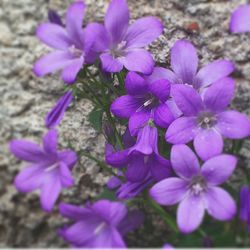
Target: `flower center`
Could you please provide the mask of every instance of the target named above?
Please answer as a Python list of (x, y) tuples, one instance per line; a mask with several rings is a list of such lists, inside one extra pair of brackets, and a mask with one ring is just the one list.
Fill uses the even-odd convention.
[(213, 127), (216, 122), (216, 118), (215, 117), (212, 113), (206, 112), (202, 113), (198, 118), (198, 122), (200, 127), (203, 128), (208, 129), (212, 127)]
[(106, 225), (106, 224), (107, 223), (103, 222), (101, 223), (95, 228), (94, 233), (96, 235), (98, 235), (103, 229)]
[(199, 195), (206, 190), (206, 183), (203, 176), (194, 176), (191, 181), (190, 184), (189, 188), (192, 194), (197, 195)]
[(83, 51), (75, 47), (77, 46), (73, 45), (69, 47), (69, 51), (73, 56), (78, 57), (82, 56), (83, 55)]
[(128, 42), (123, 40), (122, 42), (121, 42), (113, 48), (112, 48), (110, 52), (113, 57), (115, 57), (115, 58), (124, 56), (127, 43)]
[(59, 164), (57, 163), (54, 164), (44, 170), (44, 172), (50, 172), (59, 167)]

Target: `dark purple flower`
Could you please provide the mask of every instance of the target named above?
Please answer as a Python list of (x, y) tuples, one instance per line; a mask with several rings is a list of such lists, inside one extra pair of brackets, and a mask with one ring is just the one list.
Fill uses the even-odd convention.
[(150, 122), (140, 129), (138, 135), (137, 140), (135, 145), (131, 147), (121, 151), (115, 152), (111, 150), (106, 150), (106, 162), (110, 165), (114, 167), (119, 168), (126, 167), (126, 177), (129, 182), (141, 182), (145, 180), (149, 173), (158, 181), (171, 176), (172, 172), (170, 162), (158, 154), (158, 132), (156, 127)]
[(93, 53), (92, 48), (96, 36), (96, 32), (92, 24), (89, 24), (83, 31), (82, 25), (85, 7), (84, 3), (80, 1), (74, 3), (68, 8), (66, 16), (66, 27), (62, 27), (61, 25), (53, 23), (44, 23), (39, 26), (36, 35), (43, 43), (56, 50), (39, 59), (34, 66), (34, 71), (37, 76), (43, 76), (47, 74), (52, 73), (63, 68), (61, 76), (66, 83), (73, 83), (76, 79), (78, 73), (85, 63), (90, 64), (95, 61), (96, 57)]
[(53, 10), (49, 10), (48, 14), (48, 18), (50, 22), (61, 26), (63, 27), (64, 26), (60, 17), (57, 12)]
[(112, 103), (111, 108), (111, 112), (117, 116), (121, 118), (129, 118), (129, 129), (131, 134), (133, 135), (137, 134), (138, 130), (146, 124), (150, 119), (154, 121), (157, 125), (163, 128), (167, 128), (169, 125), (175, 118), (174, 114), (172, 113), (172, 109), (170, 101), (168, 101), (170, 92), (170, 85), (169, 81), (159, 77), (161, 77), (157, 72), (161, 70), (163, 71), (166, 69), (160, 68), (155, 68), (153, 73), (154, 74), (148, 77), (143, 77), (134, 72), (128, 72), (125, 82), (125, 87), (128, 94), (120, 97), (119, 97)]
[(199, 227), (204, 217), (205, 210), (214, 218), (218, 220), (224, 221), (232, 219), (236, 212), (236, 207), (235, 203), (229, 194), (221, 188), (217, 186), (225, 182), (231, 175), (236, 167), (237, 159), (233, 156), (224, 154), (212, 158), (207, 161), (200, 167), (198, 159), (191, 149), (184, 145), (173, 145), (171, 152), (171, 162), (174, 170), (178, 177), (167, 178), (156, 184), (151, 188), (150, 193), (151, 197), (157, 202), (162, 205), (172, 205), (180, 203), (177, 210), (177, 223), (181, 232), (186, 233), (190, 233)]
[(119, 202), (113, 202), (106, 200), (100, 200), (92, 205), (89, 205), (85, 207), (79, 207), (68, 204), (60, 204), (60, 213), (64, 216), (74, 221), (74, 225), (67, 226), (60, 230), (59, 234), (74, 247), (97, 248), (122, 248), (126, 247), (123, 237), (130, 231), (134, 230), (142, 224), (143, 220), (143, 214), (137, 211), (128, 212), (124, 204)]
[(55, 106), (52, 109), (47, 115), (45, 121), (46, 127), (51, 129), (58, 125), (62, 119), (66, 110), (74, 98), (71, 91), (67, 91), (57, 102)]
[(51, 211), (61, 191), (60, 189), (72, 186), (74, 182), (71, 171), (77, 160), (76, 153), (70, 150), (60, 151), (57, 150), (57, 133), (55, 130), (51, 130), (43, 137), (43, 147), (35, 143), (24, 140), (13, 140), (10, 144), (10, 151), (18, 158), (29, 163), (28, 167), (22, 170), (15, 178), (15, 185), (18, 190), (22, 192), (30, 192), (40, 188), (40, 200), (42, 208), (46, 211)]
[(230, 31), (233, 33), (250, 32), (250, 4), (246, 4), (240, 6), (232, 13), (230, 23)]
[(250, 233), (250, 187), (248, 186), (243, 186), (240, 191), (240, 219), (246, 222), (247, 222), (248, 226), (248, 230)]
[(178, 40), (174, 45), (171, 50), (171, 65), (173, 72), (168, 69), (168, 78), (171, 83), (179, 83), (192, 85), (194, 88), (198, 89), (206, 87), (212, 84), (212, 83), (225, 77), (232, 73), (234, 69), (234, 65), (230, 61), (226, 60), (218, 60), (211, 63), (202, 68), (197, 72), (198, 68), (198, 58), (196, 50), (194, 46), (189, 41), (185, 40)]
[(234, 81), (230, 78), (225, 78), (216, 82), (205, 91), (202, 99), (197, 91), (193, 88), (191, 86), (178, 84), (172, 87), (172, 94), (175, 101), (180, 110), (183, 112), (184, 116), (177, 119), (170, 125), (166, 133), (166, 140), (171, 143), (176, 144), (184, 144), (194, 140), (194, 147), (199, 156), (204, 160), (221, 153), (223, 149), (223, 140), (222, 136), (232, 139), (239, 139), (249, 136), (250, 132), (250, 121), (247, 116), (236, 111), (226, 110), (234, 95)]
[(112, 0), (105, 16), (105, 23), (102, 32), (101, 43), (102, 41), (102, 53), (100, 57), (102, 64), (104, 70), (108, 72), (120, 72), (124, 67), (130, 71), (140, 72), (145, 74), (149, 74), (153, 71), (154, 62), (151, 54), (147, 51), (144, 48), (157, 38), (163, 31), (163, 25), (156, 17), (146, 17), (136, 20), (133, 24), (129, 25), (130, 15), (126, 0)]

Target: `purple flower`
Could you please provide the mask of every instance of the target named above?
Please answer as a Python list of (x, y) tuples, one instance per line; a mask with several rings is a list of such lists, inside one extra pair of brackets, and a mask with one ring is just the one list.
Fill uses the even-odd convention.
[(178, 40), (174, 45), (171, 50), (171, 65), (173, 72), (168, 69), (168, 78), (171, 83), (179, 83), (192, 85), (194, 88), (198, 89), (206, 87), (212, 84), (212, 83), (225, 77), (232, 73), (234, 69), (234, 65), (230, 61), (226, 60), (217, 60), (209, 64), (202, 68), (197, 72), (198, 68), (198, 58), (196, 50), (194, 46), (189, 41), (185, 40)]
[(166, 242), (163, 246), (163, 249), (169, 250), (173, 250), (174, 248), (171, 244), (167, 243)]
[(125, 0), (112, 0), (107, 11), (105, 18), (105, 23), (103, 28), (101, 40), (103, 45), (103, 52), (100, 56), (103, 68), (106, 72), (120, 72), (124, 67), (130, 71), (140, 72), (145, 74), (149, 74), (153, 71), (154, 62), (150, 53), (143, 48), (148, 45), (163, 33), (163, 25), (156, 17), (146, 17), (136, 20), (133, 24), (129, 25), (129, 20), (130, 16), (127, 4)]
[(246, 116), (236, 111), (226, 110), (226, 108), (232, 99), (234, 94), (234, 81), (230, 78), (225, 78), (218, 81), (208, 88), (205, 92), (202, 99), (196, 90), (190, 86), (184, 85), (175, 85), (172, 89), (172, 94), (175, 101), (180, 110), (183, 112), (184, 116), (177, 119), (170, 125), (166, 133), (166, 140), (171, 143), (176, 144), (184, 144), (194, 140), (194, 147), (199, 156), (204, 160), (221, 153), (223, 149), (223, 140), (222, 136), (232, 139), (239, 139), (249, 136), (250, 132), (250, 121)]
[(137, 134), (138, 130), (142, 127), (151, 119), (159, 126), (166, 129), (169, 125), (175, 118), (170, 105), (170, 102), (167, 102), (170, 92), (170, 83), (159, 75), (157, 71), (166, 70), (162, 68), (155, 68), (152, 75), (148, 77), (143, 77), (134, 72), (128, 72), (125, 82), (125, 87), (128, 94), (117, 98), (111, 105), (111, 112), (117, 116), (121, 118), (129, 118), (129, 129), (131, 134), (133, 135)]
[(240, 191), (240, 219), (246, 222), (247, 222), (248, 226), (248, 230), (250, 233), (250, 187), (248, 186), (243, 186)]
[(29, 163), (28, 167), (22, 170), (15, 178), (15, 185), (18, 190), (22, 192), (30, 192), (40, 188), (40, 200), (42, 208), (46, 211), (51, 211), (61, 191), (60, 189), (72, 186), (74, 182), (71, 171), (77, 160), (76, 153), (70, 150), (60, 151), (57, 150), (57, 133), (55, 130), (51, 130), (43, 137), (43, 147), (42, 147), (35, 143), (24, 140), (13, 140), (10, 144), (10, 151), (18, 158)]
[(55, 106), (52, 109), (47, 115), (45, 121), (46, 127), (51, 129), (58, 125), (62, 119), (66, 110), (74, 98), (71, 91), (67, 91), (57, 102)]
[(48, 18), (50, 22), (61, 26), (63, 27), (64, 26), (60, 17), (57, 12), (53, 10), (49, 10), (48, 14)]
[(250, 4), (245, 4), (247, 5), (242, 5), (240, 6), (232, 13), (230, 23), (230, 31), (233, 33), (250, 32)]
[(143, 182), (149, 173), (158, 181), (171, 176), (172, 172), (171, 166), (169, 161), (159, 155), (157, 144), (158, 144), (158, 132), (156, 127), (150, 123), (141, 128), (138, 134), (137, 140), (135, 145), (129, 148), (117, 152), (113, 152), (110, 150), (106, 150), (106, 162), (110, 165), (114, 167), (119, 168), (126, 167), (126, 177), (129, 182)]
[(236, 166), (237, 160), (234, 156), (224, 154), (212, 158), (205, 162), (200, 169), (198, 159), (191, 149), (184, 145), (173, 145), (171, 152), (171, 162), (174, 170), (178, 177), (167, 178), (156, 184), (151, 188), (150, 193), (151, 197), (157, 202), (162, 205), (173, 205), (179, 203), (177, 214), (177, 223), (181, 232), (186, 233), (190, 233), (199, 227), (204, 217), (205, 210), (214, 218), (222, 221), (229, 220), (236, 214), (236, 207), (235, 203), (229, 194), (221, 188), (216, 186), (225, 182), (230, 177)]
[(76, 79), (78, 73), (85, 63), (93, 63), (96, 58), (93, 54), (92, 47), (95, 40), (96, 32), (93, 28), (92, 24), (88, 25), (85, 30), (82, 29), (82, 25), (85, 7), (83, 2), (79, 1), (74, 3), (68, 8), (66, 16), (66, 27), (62, 27), (60, 24), (52, 23), (44, 23), (39, 26), (36, 35), (43, 43), (56, 50), (39, 59), (34, 66), (34, 71), (37, 76), (42, 76), (56, 71), (62, 69), (61, 78), (67, 83), (73, 83)]
[(95, 248), (123, 248), (126, 246), (122, 237), (126, 235), (130, 231), (134, 230), (142, 224), (144, 218), (142, 212), (136, 211), (128, 212), (124, 204), (119, 202), (113, 202), (106, 200), (100, 200), (92, 205), (89, 205), (85, 207), (79, 207), (68, 204), (61, 204), (59, 208), (62, 215), (76, 222), (72, 226), (67, 226), (60, 230), (59, 234), (72, 245), (76, 247)]

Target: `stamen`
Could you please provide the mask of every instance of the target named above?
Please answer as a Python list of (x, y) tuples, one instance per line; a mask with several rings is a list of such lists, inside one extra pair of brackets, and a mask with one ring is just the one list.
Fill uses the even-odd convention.
[(57, 168), (59, 166), (58, 163), (56, 163), (51, 166), (45, 169), (44, 172), (50, 172)]
[(69, 52), (75, 56), (76, 57), (80, 57), (83, 53), (84, 52), (79, 49), (74, 46), (76, 45), (73, 45), (69, 47)]
[(96, 228), (94, 232), (95, 235), (99, 234), (106, 225), (106, 224), (107, 223), (103, 222), (99, 224)]

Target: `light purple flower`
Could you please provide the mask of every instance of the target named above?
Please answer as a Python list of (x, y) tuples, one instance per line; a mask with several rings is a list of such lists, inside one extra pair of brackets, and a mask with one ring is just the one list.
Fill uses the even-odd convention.
[(52, 109), (47, 115), (45, 119), (45, 121), (46, 127), (51, 129), (58, 125), (63, 118), (65, 112), (68, 107), (71, 103), (74, 97), (73, 96), (71, 91), (67, 91), (57, 102), (55, 106)]
[(121, 168), (126, 167), (126, 177), (129, 182), (143, 182), (149, 173), (158, 181), (171, 176), (172, 172), (171, 166), (169, 161), (159, 155), (158, 148), (158, 132), (156, 127), (152, 123), (148, 124), (141, 128), (138, 134), (137, 140), (135, 145), (131, 147), (121, 151), (115, 152), (111, 150), (106, 150), (106, 162), (110, 165), (117, 168)]
[(245, 186), (242, 187), (240, 191), (240, 219), (246, 222), (247, 222), (248, 226), (248, 230), (250, 233), (250, 187), (245, 185)]
[(124, 204), (119, 202), (113, 202), (106, 200), (100, 200), (92, 205), (89, 205), (85, 207), (79, 207), (72, 205), (62, 203), (59, 208), (62, 215), (74, 221), (74, 225), (67, 226), (60, 230), (59, 234), (74, 247), (97, 248), (122, 248), (126, 247), (123, 237), (129, 232), (135, 229), (141, 225), (143, 221), (143, 214), (138, 211), (134, 211), (128, 212)]
[(233, 156), (225, 154), (214, 157), (205, 162), (200, 169), (198, 159), (191, 149), (184, 145), (173, 145), (171, 152), (171, 162), (174, 170), (178, 177), (167, 178), (156, 184), (150, 189), (150, 195), (155, 201), (162, 205), (172, 205), (180, 203), (177, 210), (177, 223), (181, 232), (186, 233), (190, 233), (199, 227), (203, 219), (205, 211), (206, 209), (210, 216), (218, 220), (224, 221), (232, 219), (236, 212), (236, 207), (235, 203), (229, 194), (221, 188), (217, 186), (225, 182), (231, 175), (236, 167), (237, 159)]
[(230, 23), (230, 31), (233, 33), (250, 32), (250, 4), (245, 4), (247, 5), (242, 5), (240, 6), (232, 13)]
[(166, 140), (171, 143), (176, 144), (184, 144), (194, 140), (194, 147), (199, 156), (204, 160), (221, 153), (223, 149), (223, 137), (233, 139), (239, 139), (249, 136), (250, 132), (250, 121), (247, 116), (236, 111), (226, 109), (233, 97), (234, 93), (234, 81), (230, 78), (225, 78), (216, 82), (205, 91), (202, 99), (197, 91), (190, 86), (178, 84), (172, 87), (172, 94), (175, 101), (180, 110), (183, 112), (184, 116), (177, 119), (170, 125), (166, 133)]
[(171, 66), (173, 71), (168, 70), (168, 80), (172, 83), (179, 83), (192, 85), (194, 88), (198, 89), (206, 87), (210, 85), (214, 82), (231, 74), (234, 70), (234, 66), (231, 61), (225, 60), (217, 60), (205, 66), (198, 71), (198, 58), (196, 50), (194, 46), (189, 41), (185, 40), (178, 40), (174, 45), (171, 50)]
[(101, 39), (103, 46), (103, 52), (100, 56), (103, 68), (106, 72), (120, 72), (124, 67), (130, 71), (140, 72), (145, 74), (149, 74), (153, 71), (154, 62), (151, 54), (147, 51), (143, 49), (163, 33), (163, 25), (156, 17), (144, 17), (137, 20), (129, 26), (130, 15), (126, 0), (112, 0), (107, 11)]
[(83, 31), (82, 25), (85, 8), (84, 2), (79, 1), (74, 3), (68, 8), (66, 16), (66, 27), (62, 27), (60, 24), (52, 23), (44, 23), (39, 26), (36, 34), (39, 39), (44, 43), (55, 50), (37, 61), (34, 66), (34, 71), (37, 76), (43, 76), (62, 69), (61, 78), (67, 83), (73, 83), (76, 79), (78, 73), (85, 63), (90, 64), (94, 62), (96, 58), (92, 50), (92, 46), (95, 40), (96, 32), (93, 28), (92, 24), (88, 25)]
[(40, 196), (41, 207), (46, 211), (51, 211), (62, 189), (73, 185), (74, 181), (71, 171), (77, 160), (76, 153), (70, 150), (58, 151), (57, 146), (57, 133), (55, 130), (51, 130), (43, 137), (43, 147), (35, 143), (24, 140), (13, 140), (10, 144), (10, 151), (18, 158), (29, 163), (28, 167), (22, 170), (15, 178), (15, 185), (18, 190), (22, 192), (30, 192), (38, 189), (41, 191)]
[(168, 101), (170, 92), (170, 83), (159, 75), (159, 71), (163, 71), (166, 69), (160, 68), (155, 68), (152, 75), (148, 77), (144, 77), (134, 72), (128, 72), (125, 82), (125, 87), (128, 94), (120, 97), (119, 97), (112, 103), (111, 108), (111, 112), (115, 115), (121, 118), (129, 118), (129, 130), (132, 135), (136, 135), (139, 129), (145, 125), (150, 119), (154, 121), (157, 125), (163, 128), (167, 128), (171, 122), (175, 119), (175, 115), (176, 114), (172, 113), (171, 101)]

